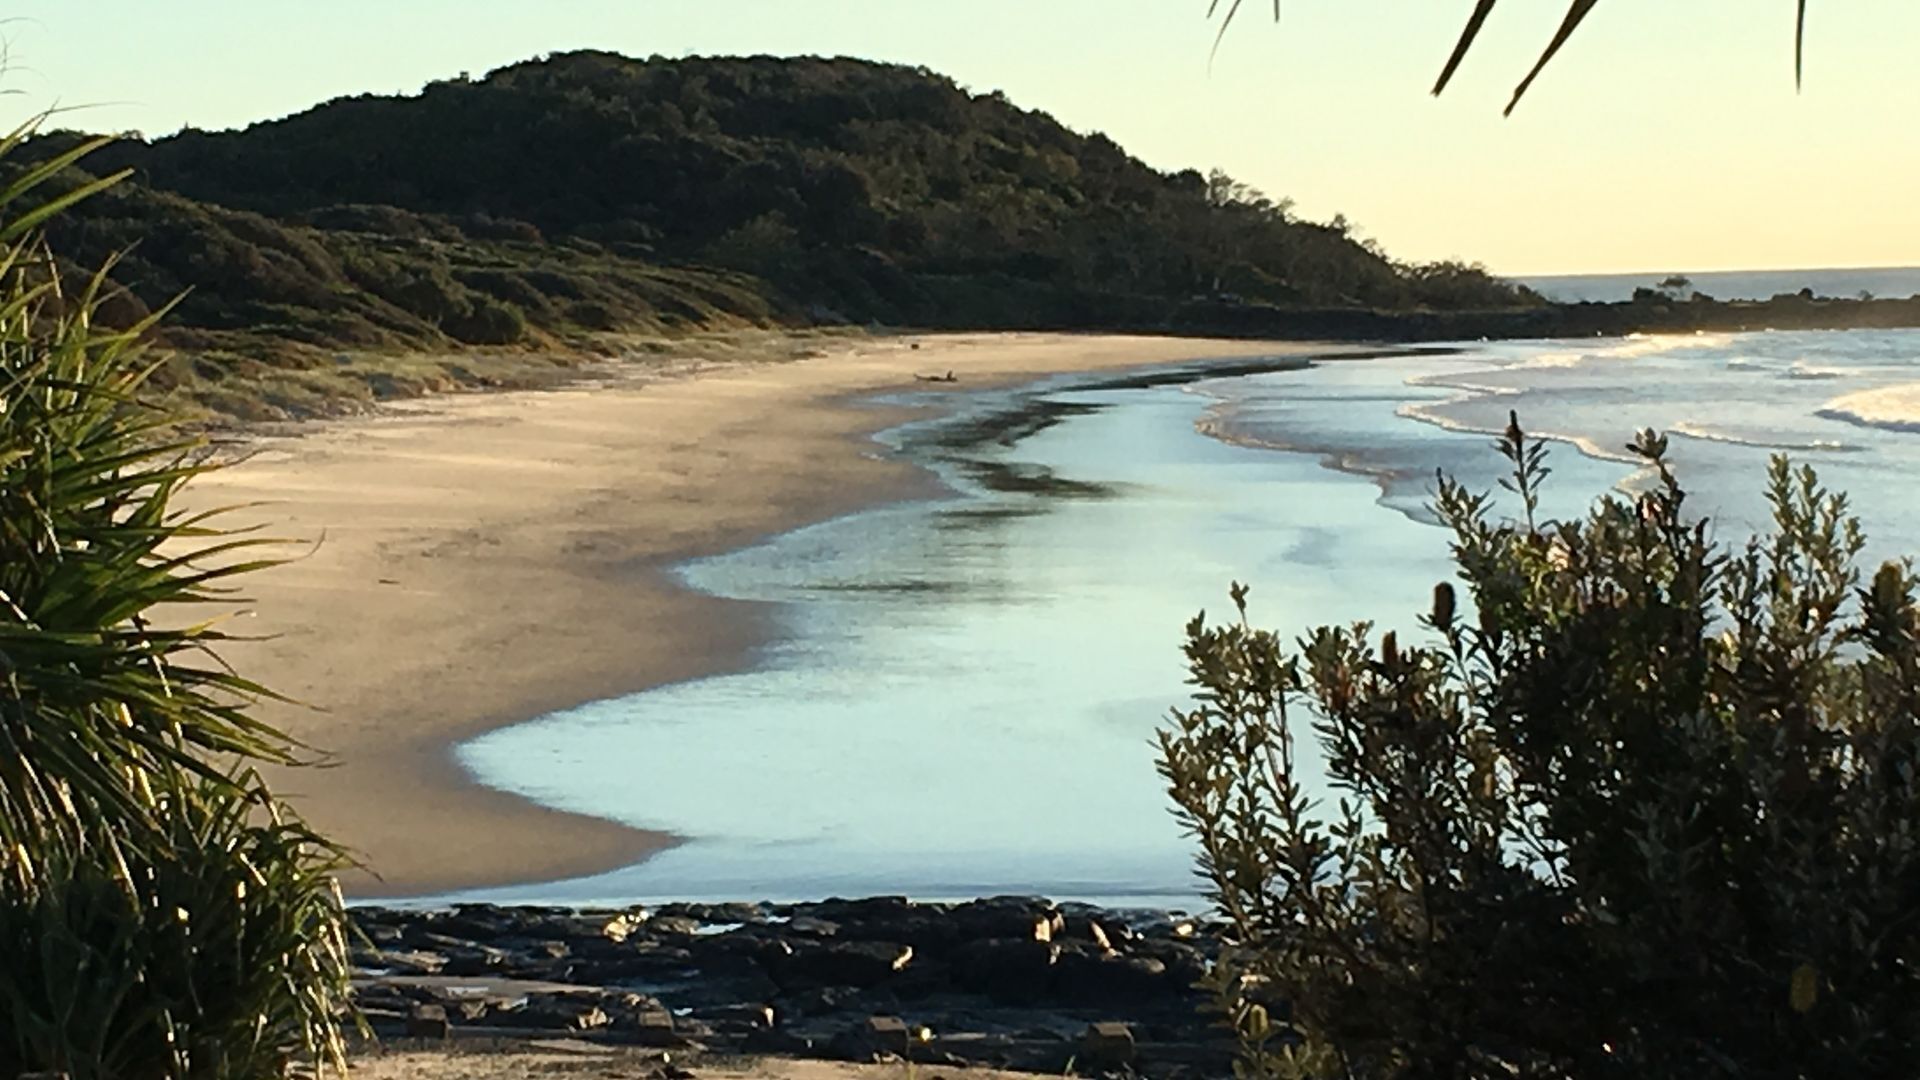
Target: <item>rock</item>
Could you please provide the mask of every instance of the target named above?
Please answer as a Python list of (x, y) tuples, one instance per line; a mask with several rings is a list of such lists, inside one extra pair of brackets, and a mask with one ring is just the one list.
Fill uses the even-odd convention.
[(784, 927), (789, 933), (814, 937), (833, 937), (839, 932), (839, 924), (828, 920), (799, 915), (789, 920)]
[(1107, 1006), (1148, 1003), (1167, 999), (1178, 989), (1169, 979), (1166, 965), (1159, 960), (1148, 957), (1127, 957), (1114, 954), (1088, 954), (1068, 953), (1060, 958), (1053, 985), (1060, 999), (1071, 1004)]
[(646, 927), (649, 933), (656, 936), (691, 937), (699, 934), (702, 928), (701, 923), (691, 917), (680, 915), (660, 915), (647, 920)]
[(415, 949), (442, 953), (475, 949), (475, 943), (465, 938), (443, 933), (436, 929), (416, 928), (406, 934), (404, 939), (409, 946)]
[(637, 909), (616, 914), (602, 922), (599, 928), (599, 933), (608, 940), (618, 943), (623, 942), (640, 931), (647, 921), (648, 917), (645, 909)]
[(887, 980), (910, 964), (915, 954), (911, 946), (878, 942), (836, 942), (795, 949), (792, 955), (773, 969), (774, 978), (784, 986), (847, 986), (863, 988), (877, 985)]
[(445, 1008), (435, 1004), (414, 1004), (407, 1014), (405, 1032), (407, 1037), (425, 1039), (447, 1039), (451, 1034), (451, 1025)]
[(1047, 942), (1064, 932), (1065, 918), (1049, 901), (1031, 898), (1004, 897), (970, 902), (954, 908), (949, 915), (952, 923), (961, 938), (1019, 939)]
[(744, 926), (733, 931), (687, 939), (687, 946), (694, 962), (704, 975), (739, 976), (776, 967), (794, 952), (793, 947), (763, 927), (757, 926)]
[(491, 904), (459, 904), (452, 912), (443, 914), (434, 920), (434, 927), (438, 934), (464, 942), (489, 942), (522, 932), (532, 916), (530, 912)]
[(685, 917), (705, 926), (760, 923), (765, 919), (765, 912), (761, 905), (737, 902), (715, 904), (703, 903), (672, 903), (661, 906), (656, 913), (656, 917)]
[(835, 921), (868, 921), (914, 910), (920, 906), (902, 896), (879, 896), (853, 900), (835, 898), (811, 904), (795, 905), (792, 916), (808, 916)]
[(1089, 920), (1086, 924), (1089, 938), (1099, 950), (1104, 952), (1113, 950), (1112, 941), (1102, 925), (1096, 920)]
[(763, 1029), (775, 1027), (776, 1011), (769, 1005), (736, 1004), (732, 1005), (695, 1009), (693, 1013), (700, 1020), (718, 1025), (729, 1025), (749, 1029)]
[(665, 1008), (660, 1008), (636, 1012), (623, 1016), (616, 1021), (613, 1030), (641, 1046), (664, 1048), (679, 1048), (687, 1045), (690, 1040), (677, 1031), (673, 1015)]
[(1121, 1022), (1101, 1022), (1089, 1025), (1081, 1039), (1078, 1060), (1084, 1067), (1102, 1071), (1129, 1068), (1135, 1060), (1136, 1046), (1133, 1033), (1129, 1025)]
[(693, 955), (688, 949), (661, 945), (648, 941), (636, 946), (622, 946), (619, 953), (574, 961), (576, 981), (599, 985), (625, 984), (678, 978), (691, 973), (695, 967)]
[(552, 992), (528, 994), (522, 1006), (511, 1011), (489, 1014), (505, 1026), (564, 1031), (590, 1031), (608, 1027), (612, 1018), (598, 1005), (597, 994), (585, 993)]
[(765, 1054), (810, 1055), (816, 1047), (813, 1039), (780, 1028), (759, 1029), (747, 1035), (741, 1044), (741, 1049), (746, 1053)]
[(957, 949), (952, 960), (956, 983), (965, 989), (987, 995), (1000, 1002), (1017, 1004), (1036, 1002), (1048, 994), (1060, 951), (1059, 947), (1049, 942), (1032, 939), (990, 939), (970, 942)]
[(440, 971), (442, 975), (458, 977), (471, 977), (499, 973), (507, 966), (509, 955), (500, 949), (485, 946), (475, 947), (448, 948), (445, 954), (446, 960)]
[(929, 1040), (932, 1033), (909, 1025), (899, 1017), (877, 1015), (839, 1033), (829, 1046), (829, 1050), (844, 1060), (861, 1062), (907, 1057), (916, 1043)]
[(1131, 950), (1134, 955), (1159, 960), (1166, 968), (1174, 988), (1184, 991), (1190, 989), (1204, 977), (1208, 970), (1208, 959), (1199, 947), (1183, 940), (1139, 941)]
[(961, 939), (960, 928), (945, 912), (928, 908), (912, 908), (888, 913), (877, 917), (839, 922), (837, 937), (843, 940), (857, 940), (895, 942), (910, 945), (923, 956), (943, 956)]
[(775, 1002), (781, 1014), (800, 1018), (826, 1016), (844, 1010), (857, 993), (852, 987), (811, 987), (783, 995)]
[(370, 966), (400, 975), (427, 976), (439, 974), (446, 964), (446, 957), (436, 953), (424, 951), (397, 951), (377, 950)]
[(396, 946), (401, 944), (404, 935), (400, 927), (391, 925), (368, 925), (359, 927), (362, 933), (374, 946)]

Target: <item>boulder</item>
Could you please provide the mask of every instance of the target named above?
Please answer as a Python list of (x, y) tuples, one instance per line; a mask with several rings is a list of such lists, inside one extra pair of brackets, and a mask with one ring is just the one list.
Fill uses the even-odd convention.
[(1064, 915), (1050, 902), (1042, 899), (1018, 897), (998, 897), (959, 905), (952, 910), (949, 917), (959, 937), (967, 939), (1018, 939), (1048, 942), (1061, 935), (1065, 927)]
[(909, 1025), (899, 1017), (875, 1015), (843, 1031), (832, 1040), (829, 1049), (835, 1056), (847, 1061), (866, 1062), (908, 1057), (915, 1044), (930, 1038), (930, 1033)]
[(376, 950), (369, 960), (369, 967), (384, 970), (398, 975), (427, 976), (439, 974), (446, 965), (448, 959), (440, 954), (421, 950), (403, 951)]
[(891, 943), (862, 941), (833, 941), (795, 949), (791, 956), (774, 967), (772, 975), (783, 987), (826, 986), (872, 987), (888, 980), (912, 962), (914, 952), (911, 946)]
[(777, 1010), (783, 1017), (788, 1016), (799, 1018), (828, 1016), (845, 1010), (859, 992), (853, 988), (841, 986), (807, 988), (781, 995), (775, 1002)]
[(745, 1053), (760, 1054), (773, 1054), (799, 1056), (812, 1054), (815, 1049), (815, 1040), (779, 1027), (754, 1030), (743, 1039), (740, 1047)]
[(839, 924), (829, 920), (806, 916), (795, 916), (784, 925), (784, 929), (790, 934), (814, 937), (831, 937), (837, 935), (840, 928)]
[(951, 959), (955, 980), (963, 989), (987, 995), (997, 1001), (1010, 1004), (1028, 1004), (1044, 998), (1049, 992), (1060, 950), (1056, 944), (1031, 938), (991, 939), (968, 942), (958, 948)]
[(510, 958), (508, 954), (500, 949), (487, 946), (461, 946), (447, 948), (444, 954), (446, 959), (439, 974), (457, 977), (470, 977), (501, 973), (508, 965)]
[(691, 937), (700, 933), (703, 924), (691, 917), (682, 915), (658, 915), (648, 920), (645, 925), (649, 934), (659, 937)]
[(1129, 957), (1111, 953), (1088, 953), (1068, 952), (1060, 958), (1053, 982), (1055, 992), (1062, 1001), (1076, 1005), (1109, 1006), (1146, 1004), (1161, 1000), (1173, 1000), (1181, 988), (1169, 980), (1167, 966), (1159, 960), (1148, 957)]
[(1081, 1039), (1077, 1062), (1086, 1068), (1098, 1071), (1110, 1071), (1130, 1068), (1135, 1061), (1136, 1047), (1134, 1033), (1128, 1024), (1120, 1022), (1100, 1022), (1089, 1025)]
[(791, 913), (794, 917), (808, 916), (835, 921), (864, 921), (891, 916), (921, 907), (903, 896), (878, 896), (853, 900), (834, 898), (811, 904), (796, 905)]
[(690, 1040), (678, 1031), (673, 1015), (663, 1007), (626, 1014), (618, 1018), (612, 1026), (614, 1032), (641, 1046), (661, 1048), (679, 1048), (688, 1045)]
[(761, 1004), (733, 1004), (693, 1009), (693, 1015), (702, 1021), (724, 1028), (729, 1027), (745, 1030), (767, 1029), (775, 1026), (776, 1014), (772, 1006)]
[(897, 942), (909, 945), (922, 955), (930, 956), (945, 955), (961, 938), (961, 928), (945, 911), (918, 907), (886, 912), (869, 918), (850, 919), (836, 924), (838, 939)]
[(600, 1006), (597, 993), (543, 992), (528, 994), (522, 1005), (509, 1011), (489, 1013), (489, 1020), (504, 1026), (545, 1030), (579, 1032), (598, 1030), (608, 1026), (612, 1019)]
[(407, 1015), (405, 1033), (408, 1038), (431, 1039), (447, 1039), (451, 1033), (451, 1025), (445, 1008), (436, 1004), (413, 1004)]

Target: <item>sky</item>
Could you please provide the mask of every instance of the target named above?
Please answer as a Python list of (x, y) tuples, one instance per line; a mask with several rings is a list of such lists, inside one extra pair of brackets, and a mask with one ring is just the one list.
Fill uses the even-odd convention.
[(1920, 265), (1920, 64), (1920, 4), (1909, 0), (1811, 0), (1806, 87), (1796, 95), (1792, 73), (1793, 0), (1605, 0), (1509, 119), (1500, 110), (1565, 13), (1559, 0), (1511, 1), (1498, 8), (1454, 85), (1438, 100), (1427, 93), (1471, 6), (1470, 0), (1288, 0), (1277, 26), (1265, 0), (1249, 0), (1215, 56), (1202, 0), (16, 0), (0, 30), (10, 50), (0, 107), (19, 119), (46, 105), (83, 107), (63, 121), (70, 126), (164, 135), (185, 126), (222, 129), (289, 114), (341, 94), (417, 92), (425, 82), (573, 48), (601, 48), (637, 56), (707, 54), (845, 55), (929, 67), (978, 92), (998, 90), (1081, 131), (1102, 131), (1156, 168), (1219, 168), (1318, 219), (1342, 213), (1401, 259), (1465, 258), (1513, 274)]

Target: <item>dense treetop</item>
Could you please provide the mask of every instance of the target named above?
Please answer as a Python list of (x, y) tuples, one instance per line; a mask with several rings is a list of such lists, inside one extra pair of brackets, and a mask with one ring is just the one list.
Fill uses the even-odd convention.
[(1077, 134), (1041, 112), (1020, 109), (998, 94), (977, 95), (930, 71), (844, 59), (631, 59), (607, 53), (577, 52), (433, 84), (415, 97), (352, 97), (237, 132), (187, 131), (151, 142), (126, 141), (103, 155), (107, 163), (136, 166), (147, 183), (198, 200), (325, 228), (380, 227), (339, 207), (377, 205), (493, 226), (493, 232), (590, 240), (626, 257), (731, 268), (762, 276), (797, 299), (857, 318), (942, 323), (954, 318), (951, 278), (1011, 291), (1040, 286), (1084, 292), (1176, 296), (1222, 293), (1270, 303), (1376, 307), (1510, 305), (1525, 297), (1464, 267), (1408, 272), (1337, 224), (1312, 224), (1226, 177), (1155, 172), (1103, 136)]

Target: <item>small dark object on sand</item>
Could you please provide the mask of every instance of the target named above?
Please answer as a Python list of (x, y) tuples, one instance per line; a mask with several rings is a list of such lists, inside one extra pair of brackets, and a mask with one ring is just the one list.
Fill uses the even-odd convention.
[(914, 377), (917, 381), (925, 382), (948, 383), (957, 382), (957, 377), (954, 371), (950, 370), (943, 375), (929, 375), (916, 373)]

